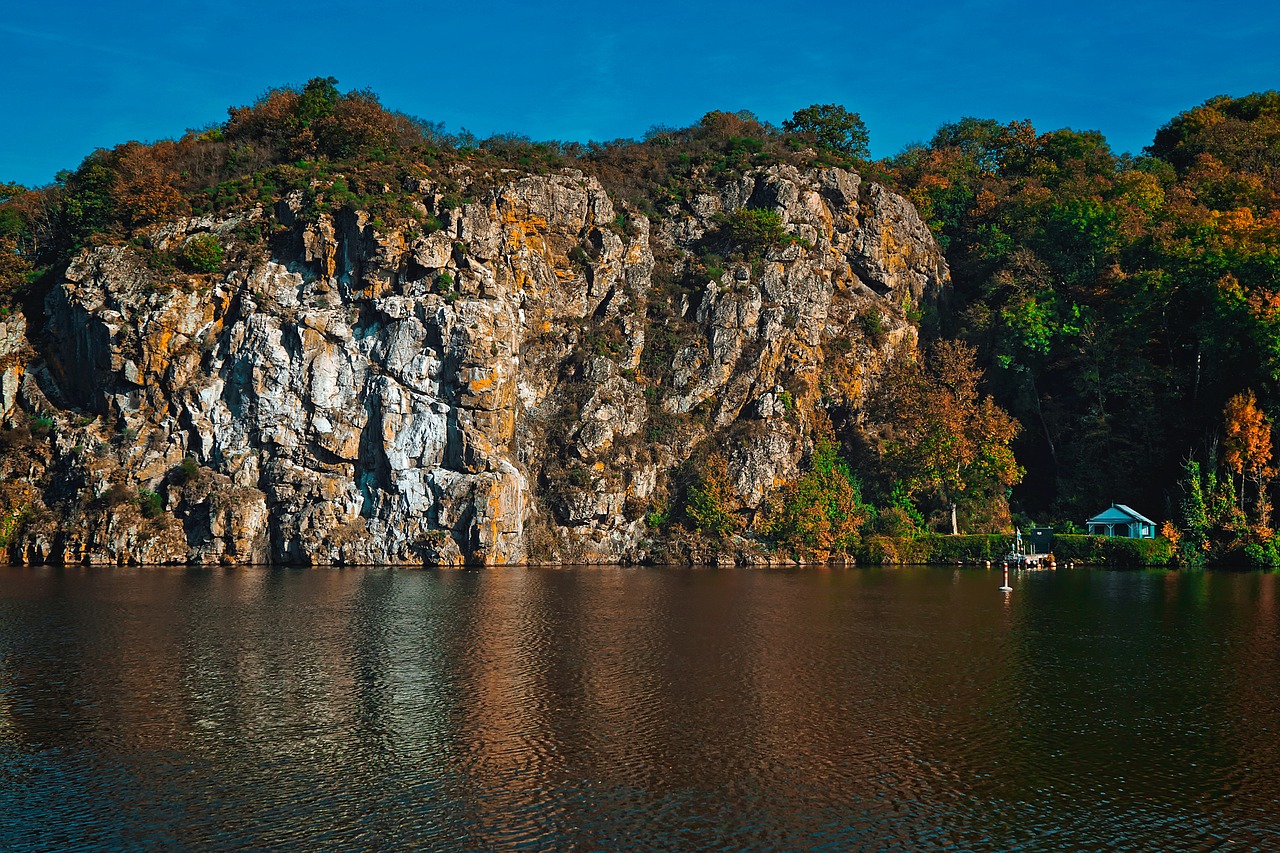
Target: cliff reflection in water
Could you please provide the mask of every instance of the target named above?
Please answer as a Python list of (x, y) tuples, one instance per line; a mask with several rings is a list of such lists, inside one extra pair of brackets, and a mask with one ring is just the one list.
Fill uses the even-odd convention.
[(6, 779), (0, 805), (0, 842), (8, 849), (183, 846), (378, 849), (735, 849), (980, 847), (1046, 849), (1122, 844), (1199, 847), (1226, 838), (1263, 847), (1279, 843), (1267, 814), (1280, 790), (1274, 576), (1073, 573), (1024, 577), (1006, 599), (989, 573), (932, 569), (777, 572), (615, 569), (466, 572), (154, 570), (5, 570), (0, 588), (0, 756)]

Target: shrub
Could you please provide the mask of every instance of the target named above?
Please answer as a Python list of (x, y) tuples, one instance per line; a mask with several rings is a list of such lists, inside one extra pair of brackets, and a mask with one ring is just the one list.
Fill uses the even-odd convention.
[(223, 261), (224, 253), (223, 248), (216, 238), (210, 234), (199, 234), (187, 241), (183, 248), (182, 257), (184, 264), (190, 271), (198, 273), (213, 273), (219, 270)]
[(861, 546), (853, 552), (858, 563), (872, 565), (911, 564), (930, 562), (930, 554), (927, 540), (906, 536), (896, 536), (876, 534), (865, 537)]
[(833, 553), (847, 553), (859, 544), (859, 530), (871, 517), (871, 510), (862, 499), (859, 481), (852, 475), (846, 463), (840, 458), (835, 442), (827, 438), (819, 438), (810, 460), (810, 469), (796, 481), (785, 485), (769, 508), (762, 532), (804, 559), (823, 562)]
[(128, 486), (122, 483), (115, 483), (108, 488), (98, 499), (100, 506), (107, 509), (115, 509), (130, 502), (133, 496)]
[(688, 489), (685, 502), (685, 514), (697, 532), (722, 536), (738, 529), (742, 524), (742, 519), (732, 512), (733, 492), (726, 474), (727, 460), (717, 454), (709, 458), (695, 482)]
[(8, 510), (0, 515), (0, 548), (6, 548), (12, 543), (24, 520), (30, 512), (29, 505), (24, 504)]
[(660, 502), (644, 516), (646, 525), (650, 528), (655, 529), (659, 528), (667, 524), (670, 519), (670, 506), (665, 502)]
[(729, 243), (740, 250), (746, 257), (755, 257), (763, 255), (769, 248), (790, 243), (793, 239), (785, 230), (780, 216), (774, 209), (742, 208), (722, 217), (722, 234)]
[(1274, 570), (1280, 567), (1280, 543), (1273, 539), (1264, 543), (1250, 543), (1244, 546), (1243, 551), (1244, 561), (1249, 568), (1254, 569)]
[(885, 324), (884, 317), (879, 311), (872, 309), (860, 316), (859, 321), (862, 332), (873, 345), (878, 347), (883, 345), (888, 340), (888, 331)]
[(701, 259), (707, 278), (719, 284), (725, 273), (724, 263), (721, 256), (710, 254), (705, 256)]
[(193, 456), (186, 455), (174, 473), (174, 478), (178, 484), (186, 483), (196, 478), (199, 471), (199, 464)]
[(145, 489), (140, 489), (138, 493), (138, 503), (140, 511), (144, 518), (150, 519), (158, 517), (163, 511), (163, 506), (161, 498), (159, 494), (151, 490)]
[(48, 436), (54, 425), (52, 418), (45, 416), (37, 416), (31, 418), (29, 428), (32, 435), (38, 438), (43, 438)]

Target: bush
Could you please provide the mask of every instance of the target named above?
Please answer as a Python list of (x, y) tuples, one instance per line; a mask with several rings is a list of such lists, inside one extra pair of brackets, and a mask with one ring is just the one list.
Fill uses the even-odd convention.
[(129, 503), (133, 498), (132, 492), (128, 486), (122, 483), (115, 483), (108, 488), (97, 500), (98, 505), (104, 509), (113, 510)]
[(793, 238), (786, 231), (780, 216), (775, 210), (751, 208), (740, 208), (722, 218), (722, 234), (729, 244), (738, 249), (748, 258), (761, 256), (771, 247), (793, 243)]
[(196, 459), (190, 455), (186, 455), (174, 473), (174, 479), (179, 485), (193, 480), (197, 477), (199, 470), (199, 465)]
[(652, 529), (657, 529), (666, 525), (670, 519), (671, 514), (670, 507), (666, 502), (660, 502), (644, 515), (646, 526)]
[(37, 416), (30, 419), (29, 429), (31, 434), (38, 438), (43, 438), (48, 436), (53, 429), (54, 423), (52, 418), (45, 416)]
[(150, 519), (158, 517), (163, 511), (163, 506), (161, 498), (159, 494), (153, 491), (146, 489), (140, 489), (138, 493), (138, 502), (140, 511), (144, 518)]
[(1243, 547), (1243, 558), (1246, 565), (1252, 569), (1272, 570), (1280, 568), (1280, 543), (1273, 539), (1264, 543), (1249, 543)]
[(200, 234), (188, 240), (183, 249), (182, 256), (184, 264), (190, 271), (198, 273), (216, 273), (221, 267), (224, 255), (223, 247), (212, 234)]
[(915, 564), (930, 562), (930, 551), (927, 539), (908, 536), (899, 536), (879, 534), (864, 537), (861, 547), (855, 549), (854, 556), (859, 564), (873, 565)]
[(888, 332), (883, 315), (878, 310), (872, 309), (860, 316), (859, 324), (863, 333), (874, 346), (882, 346), (888, 339)]
[(736, 531), (744, 521), (733, 512), (733, 492), (726, 475), (727, 461), (717, 454), (708, 459), (702, 471), (688, 489), (684, 508), (686, 517), (698, 533), (722, 536)]
[(824, 437), (817, 440), (810, 461), (810, 469), (796, 481), (783, 486), (768, 507), (761, 532), (803, 560), (825, 562), (832, 553), (848, 553), (860, 544), (860, 531), (871, 515), (871, 509), (862, 499), (860, 483), (840, 456), (833, 440)]
[(23, 505), (8, 509), (0, 515), (0, 548), (7, 548), (14, 540), (30, 510), (29, 505)]

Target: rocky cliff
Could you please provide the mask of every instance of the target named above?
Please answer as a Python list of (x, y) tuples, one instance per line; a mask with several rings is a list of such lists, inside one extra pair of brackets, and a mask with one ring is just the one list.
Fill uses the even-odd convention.
[[(481, 564), (638, 561), (706, 556), (657, 524), (689, 466), (718, 465), (732, 490), (732, 511), (748, 522), (779, 485), (795, 478), (808, 450), (816, 410), (854, 421), (886, 360), (916, 345), (914, 318), (947, 286), (947, 268), (928, 230), (904, 200), (846, 170), (778, 166), (755, 169), (649, 219), (615, 202), (596, 180), (573, 170), (547, 175), (454, 172), (448, 179), (472, 200), (459, 204), (431, 179), (385, 190), (407, 200), (426, 227), (400, 227), (360, 210), (324, 205), (325, 185), (289, 195), (273, 208), (171, 222), (130, 243), (82, 250), (44, 301), (43, 328), (27, 329), (19, 315), (0, 325), (0, 401), (7, 424), (3, 462), (11, 559), (39, 562), (225, 562)], [(223, 253), (215, 272), (182, 271), (171, 262), (194, 242), (211, 237)], [(755, 559), (749, 535), (721, 546), (732, 558)]]

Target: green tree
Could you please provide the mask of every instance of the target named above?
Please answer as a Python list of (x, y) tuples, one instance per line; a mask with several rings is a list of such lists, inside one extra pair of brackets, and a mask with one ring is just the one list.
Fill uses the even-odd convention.
[(851, 112), (842, 106), (833, 104), (815, 104), (793, 113), (792, 117), (783, 122), (783, 129), (788, 133), (797, 135), (824, 149), (861, 159), (869, 159), (869, 136), (865, 124), (857, 113)]
[(109, 152), (99, 151), (90, 155), (74, 173), (62, 173), (57, 177), (63, 188), (63, 207), (62, 211), (63, 237), (72, 248), (80, 248), (90, 235), (105, 231), (118, 221), (114, 192), (117, 178), (109, 163)]
[(321, 119), (330, 115), (341, 98), (341, 94), (337, 88), (337, 79), (331, 76), (323, 78), (312, 78), (304, 87), (299, 97), (295, 111), (298, 122), (303, 127), (309, 127)]
[(1180, 562), (1190, 566), (1202, 566), (1209, 547), (1209, 537), (1210, 523), (1208, 503), (1205, 494), (1205, 486), (1199, 463), (1188, 458), (1184, 463), (1184, 474), (1182, 482), (1183, 496), (1179, 507), (1183, 523), (1180, 533)]

